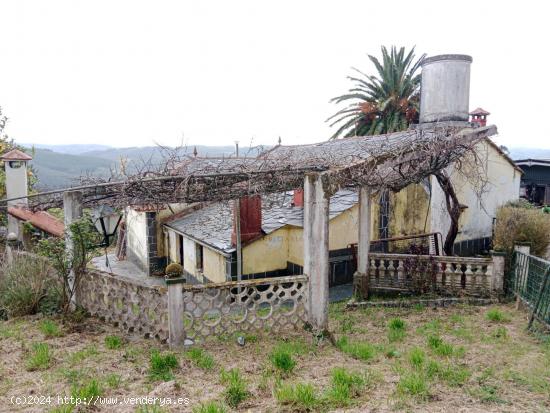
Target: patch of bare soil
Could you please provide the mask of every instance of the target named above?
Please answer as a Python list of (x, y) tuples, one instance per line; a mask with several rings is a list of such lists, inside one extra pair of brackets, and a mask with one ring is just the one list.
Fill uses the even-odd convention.
[[(220, 371), (238, 367), (246, 380), (250, 394), (234, 411), (269, 412), (300, 410), (300, 405), (280, 405), (274, 396), (274, 389), (281, 383), (311, 383), (321, 401), (331, 385), (331, 375), (334, 367), (345, 367), (349, 372), (368, 373), (372, 382), (350, 397), (346, 407), (334, 402), (320, 401), (312, 411), (381, 412), (401, 411), (422, 412), (550, 412), (550, 349), (540, 339), (526, 332), (527, 316), (510, 305), (483, 307), (466, 306), (432, 309), (359, 309), (347, 311), (340, 305), (331, 305), (330, 328), (337, 340), (345, 336), (350, 343), (370, 343), (375, 352), (369, 360), (360, 360), (325, 341), (318, 345), (306, 331), (297, 331), (280, 337), (267, 333), (246, 336), (246, 344), (240, 347), (234, 337), (217, 337), (201, 346), (214, 360), (213, 368), (201, 368), (180, 350), (174, 351), (179, 364), (168, 381), (154, 380), (149, 375), (151, 350), (157, 349), (164, 353), (171, 352), (167, 347), (151, 340), (123, 336), (117, 329), (91, 318), (77, 323), (64, 323), (59, 319), (53, 319), (60, 327), (60, 337), (45, 337), (42, 317), (29, 317), (0, 322), (0, 412), (41, 412), (56, 411), (58, 396), (74, 395), (95, 381), (101, 396), (119, 400), (117, 405), (80, 406), (72, 411), (117, 412), (189, 412), (200, 403), (212, 400), (224, 401), (225, 386), (220, 379)], [(273, 347), (283, 341), (292, 347), (296, 366), (292, 373), (281, 376), (275, 372), (269, 357)], [(163, 398), (189, 398), (189, 405), (164, 406), (156, 410), (123, 404), (123, 398), (145, 396)], [(34, 343), (46, 343), (50, 349), (51, 361), (37, 370), (29, 370), (29, 359), (33, 356)], [(413, 349), (424, 354), (423, 366), (439, 365), (446, 372), (429, 375), (427, 366), (417, 371), (411, 363), (410, 354)], [(13, 404), (14, 397), (52, 396), (52, 403), (43, 405)], [(404, 333), (398, 339), (389, 335), (389, 321), (400, 317), (405, 323)], [(403, 390), (405, 377), (417, 375), (425, 387), (420, 392)], [(429, 342), (435, 336), (451, 348), (451, 353), (440, 354)], [(107, 336), (119, 336), (122, 340), (121, 347), (109, 349), (105, 340)], [(504, 319), (492, 321), (486, 316), (490, 309), (498, 310)]]

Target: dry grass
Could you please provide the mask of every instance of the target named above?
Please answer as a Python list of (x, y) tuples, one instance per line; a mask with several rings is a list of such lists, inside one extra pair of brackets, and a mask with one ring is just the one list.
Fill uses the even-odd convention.
[[(168, 349), (154, 341), (128, 337), (123, 346), (109, 346), (107, 337), (121, 335), (118, 331), (93, 319), (84, 320), (85, 328), (68, 325), (55, 320), (64, 333), (59, 336), (44, 336), (42, 319), (34, 316), (0, 322), (0, 411), (50, 411), (43, 406), (19, 407), (9, 404), (10, 397), (25, 395), (69, 395), (92, 387), (104, 396), (129, 396), (188, 397), (192, 403), (187, 407), (166, 407), (140, 411), (136, 406), (98, 407), (93, 411), (106, 412), (154, 411), (159, 412), (191, 411), (214, 401), (226, 411), (270, 412), (306, 410), (309, 402), (317, 412), (344, 409), (351, 412), (378, 411), (459, 412), (550, 411), (550, 347), (538, 338), (525, 332), (526, 314), (505, 305), (486, 307), (459, 307), (440, 309), (375, 309), (344, 311), (342, 304), (331, 305), (330, 329), (336, 333), (336, 339), (346, 336), (349, 343), (367, 343), (373, 351), (372, 356), (362, 361), (326, 342), (317, 347), (305, 331), (290, 333), (284, 337), (271, 337), (265, 333), (241, 347), (232, 339), (215, 339), (201, 347), (213, 358), (212, 368), (202, 368), (182, 350), (174, 352), (179, 364), (171, 370), (174, 379), (164, 382), (149, 375), (151, 352), (156, 349), (165, 355)], [(239, 370), (250, 394), (232, 411), (226, 400), (227, 383), (222, 383), (220, 371)], [(28, 371), (26, 364), (36, 342), (46, 343), (50, 351), (49, 366), (43, 370)], [(269, 357), (275, 349), (287, 349), (296, 365), (288, 374), (280, 375)], [(340, 367), (342, 377), (362, 377), (365, 384), (351, 388), (335, 388), (334, 371)], [(286, 388), (309, 390), (294, 401), (277, 401), (276, 395)], [(496, 323), (486, 315), (493, 308), (507, 315), (506, 320)], [(406, 335), (397, 341), (388, 332), (405, 328)], [(440, 351), (443, 344), (453, 350)], [(404, 323), (391, 321), (398, 318)]]

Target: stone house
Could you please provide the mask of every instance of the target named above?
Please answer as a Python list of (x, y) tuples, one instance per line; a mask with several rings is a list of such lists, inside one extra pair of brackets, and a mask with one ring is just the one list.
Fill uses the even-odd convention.
[[(127, 257), (149, 274), (160, 273), (169, 262), (181, 263), (189, 282), (221, 282), (237, 278), (233, 202), (220, 202), (207, 204), (173, 205), (159, 211), (147, 207), (129, 208), (126, 213), (127, 233)], [(242, 266), (243, 279), (298, 274), (302, 273), (303, 259), (303, 191), (298, 190), (288, 193), (241, 199)], [(497, 208), (508, 201), (518, 199), (521, 171), (505, 153), (489, 138), (478, 144), (478, 154), (486, 174), (484, 191), (479, 195), (472, 182), (451, 167), (448, 171), (464, 209), (459, 224), (459, 232), (455, 245), (455, 255), (473, 255), (488, 249)], [(371, 239), (376, 240), (417, 234), (440, 233), (443, 240), (449, 227), (449, 219), (443, 194), (436, 179), (432, 177), (421, 184), (413, 184), (396, 193), (374, 193), (371, 202)], [(330, 281), (332, 285), (351, 282), (353, 270), (351, 245), (358, 242), (358, 194), (349, 190), (341, 190), (332, 196), (330, 204)], [(477, 122), (472, 114), (472, 123)]]

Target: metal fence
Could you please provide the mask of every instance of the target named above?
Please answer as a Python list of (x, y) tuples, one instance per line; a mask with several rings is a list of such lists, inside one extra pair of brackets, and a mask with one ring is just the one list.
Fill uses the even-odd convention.
[(512, 282), (512, 287), (515, 295), (532, 310), (531, 325), (533, 317), (550, 326), (550, 262), (537, 257), (515, 251)]

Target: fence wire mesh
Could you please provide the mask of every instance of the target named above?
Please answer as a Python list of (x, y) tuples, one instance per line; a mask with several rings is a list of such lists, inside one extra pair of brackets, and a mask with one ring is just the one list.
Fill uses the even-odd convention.
[(513, 290), (518, 297), (534, 311), (534, 316), (540, 321), (550, 325), (550, 280), (546, 279), (550, 276), (550, 262), (534, 256), (525, 254), (517, 251), (514, 258), (513, 283)]

